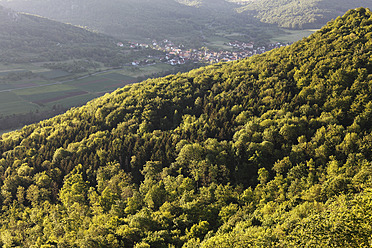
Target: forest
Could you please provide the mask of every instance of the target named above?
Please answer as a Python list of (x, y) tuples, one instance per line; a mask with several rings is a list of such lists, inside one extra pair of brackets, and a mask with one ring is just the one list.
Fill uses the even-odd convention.
[[(14, 130), (21, 127), (25, 124), (33, 123), (56, 115), (64, 112), (71, 106), (80, 106), (87, 101), (85, 96), (81, 96), (82, 100), (68, 100), (68, 106), (63, 102), (56, 102), (46, 106), (42, 103), (35, 101), (35, 98), (41, 100), (44, 92), (44, 98), (53, 98), (53, 92), (48, 92), (45, 85), (51, 85), (61, 81), (74, 80), (101, 71), (111, 70), (115, 68), (121, 68), (132, 61), (149, 56), (159, 56), (165, 53), (150, 48), (136, 49), (129, 49), (129, 43), (124, 42), (122, 48), (116, 44), (121, 40), (69, 24), (60, 23), (43, 17), (22, 13), (0, 6), (0, 133), (4, 130)], [(17, 95), (14, 91), (18, 89), (43, 86), (34, 91), (34, 94), (40, 94), (32, 100), (26, 97)], [(63, 96), (63, 89), (59, 88), (56, 93)], [(111, 91), (120, 86), (116, 86), (106, 91)], [(188, 67), (178, 68), (180, 72)], [(98, 96), (94, 95), (89, 100)], [(145, 78), (153, 76), (149, 74)]]
[(108, 36), (94, 32), (89, 31), (83, 28), (57, 22), (38, 16), (16, 12), (10, 9), (0, 6), (0, 20), (2, 24), (0, 28), (0, 63), (13, 64), (51, 62), (62, 62), (75, 59), (85, 61), (89, 60), (90, 64), (86, 64), (87, 68), (94, 68), (96, 63), (101, 63), (107, 66), (117, 66), (130, 61), (131, 58), (120, 49), (116, 45), (118, 40)]
[(370, 247), (372, 231), (372, 65), (372, 12), (364, 7), (348, 11), (309, 37), (288, 46), (243, 60), (218, 64), (126, 86), (55, 117), (1, 136), (0, 141), (0, 246), (8, 247), (190, 247)]
[(154, 39), (159, 40), (167, 39), (177, 43), (181, 43), (190, 48), (202, 47), (205, 40), (217, 35), (224, 38), (232, 34), (239, 34), (237, 38), (247, 41), (266, 42), (273, 34), (280, 33), (277, 27), (261, 22), (251, 15), (238, 13), (235, 9), (238, 5), (222, 0), (127, 0), (108, 0), (104, 1), (96, 0), (49, 0), (45, 1), (35, 0), (0, 0), (1, 5), (18, 11), (35, 14), (66, 23), (87, 27), (91, 29), (120, 39), (129, 40), (133, 42), (143, 42)]
[(242, 3), (242, 7), (238, 8), (238, 12), (251, 13), (263, 22), (268, 23), (276, 24), (281, 27), (295, 29), (318, 28), (322, 27), (327, 22), (341, 15), (349, 9), (360, 7), (372, 8), (372, 2), (368, 0), (355, 0), (351, 1), (345, 0), (300, 0), (302, 1), (294, 0), (257, 0), (253, 1), (237, 0), (233, 0)]

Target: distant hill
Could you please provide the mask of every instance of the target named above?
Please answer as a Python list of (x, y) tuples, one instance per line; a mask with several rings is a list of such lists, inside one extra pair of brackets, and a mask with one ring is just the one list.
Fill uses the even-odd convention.
[(72, 109), (61, 115), (1, 136), (0, 141), (0, 245), (4, 247), (165, 247), (243, 247), (372, 247), (372, 217), (372, 12), (362, 7), (349, 11), (310, 36), (292, 45), (239, 61), (217, 64), (178, 74), (130, 85), (91, 101), (82, 107)]
[[(101, 71), (120, 67), (134, 60), (152, 55), (163, 54), (162, 52), (151, 49), (130, 49), (129, 44), (124, 42), (120, 48), (117, 44), (121, 40), (100, 33), (89, 31), (84, 28), (62, 23), (38, 16), (29, 14), (23, 14), (0, 6), (0, 130), (17, 128), (21, 126), (53, 116), (72, 106), (80, 105), (91, 99), (124, 85), (123, 81), (128, 82), (125, 78), (117, 77), (108, 83), (103, 82), (94, 86), (86, 86), (85, 91), (78, 88), (71, 80)], [(62, 85), (62, 82), (69, 82), (71, 85)], [(137, 81), (132, 78), (129, 82)]]
[(0, 18), (1, 22), (0, 31), (0, 62), (13, 63), (23, 63), (63, 61), (74, 59), (89, 59), (95, 62), (100, 62), (109, 65), (120, 59), (124, 60), (124, 55), (120, 53), (116, 45), (117, 39), (105, 35), (92, 32), (82, 28), (54, 21), (38, 16), (18, 13), (12, 10), (0, 6)]
[[(45, 1), (37, 0), (30, 1), (20, 0), (7, 1), (3, 0), (0, 3), (16, 10), (39, 15), (56, 20), (60, 21), (88, 27), (94, 30), (124, 39), (139, 41), (147, 38), (154, 39), (170, 39), (180, 41), (184, 43), (192, 42), (193, 45), (204, 36), (210, 33), (223, 32), (233, 32), (238, 31), (246, 34), (254, 39), (269, 28), (269, 25), (263, 25), (254, 18), (244, 14), (240, 14), (235, 11), (237, 5), (223, 0), (200, 0), (196, 1), (184, 0), (128, 0), (124, 1), (116, 0), (98, 1), (100, 0), (49, 0)], [(264, 29), (256, 28), (258, 27), (264, 27)]]
[(359, 7), (372, 7), (371, 0), (357, 0), (353, 1), (341, 0), (256, 0), (252, 1), (242, 0), (130, 0), (123, 1), (117, 0), (100, 1), (96, 0), (14, 0), (10, 1), (0, 0), (1, 4), (19, 11), (40, 15), (51, 19), (83, 26), (122, 39), (137, 41), (142, 41), (150, 39), (167, 39), (193, 46), (202, 46), (205, 38), (220, 33), (238, 33), (245, 34), (245, 40), (266, 41), (278, 32), (275, 26), (298, 29), (311, 28), (319, 28), (332, 19), (343, 14), (346, 10)]
[(273, 24), (277, 24), (281, 27), (298, 29), (309, 28), (319, 28), (332, 19), (334, 19), (342, 14), (349, 9), (364, 7), (372, 8), (372, 2), (368, 0), (354, 0), (350, 1), (346, 0), (300, 0), (302, 1), (294, 0), (251, 0), (247, 1), (241, 0), (231, 0), (245, 6), (239, 8), (238, 11), (253, 15), (263, 22)]

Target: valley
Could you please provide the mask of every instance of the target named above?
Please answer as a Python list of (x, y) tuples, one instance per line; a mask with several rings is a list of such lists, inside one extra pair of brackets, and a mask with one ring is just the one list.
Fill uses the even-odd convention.
[[(0, 139), (0, 245), (4, 247), (122, 247), (126, 248), (251, 247), (370, 247), (372, 231), (372, 153), (372, 86), (372, 12), (364, 8), (350, 10), (311, 35), (292, 44), (244, 59), (208, 65), (182, 73), (153, 78), (134, 84), (130, 84), (67, 111), (62, 114), (2, 135)], [(70, 81), (44, 87), (77, 87), (66, 91), (77, 95), (92, 88), (97, 93), (102, 90), (100, 82), (111, 84), (123, 75), (134, 76), (135, 70), (150, 70), (151, 66), (133, 66), (125, 72), (120, 69), (76, 78), (77, 83)], [(57, 100), (63, 96), (50, 94), (47, 98), (29, 96), (30, 101)], [(33, 89), (18, 90), (26, 97)], [(168, 64), (161, 64), (170, 68), (175, 68)], [(193, 5), (194, 1), (183, 1)]]
[(81, 76), (64, 72), (59, 70), (53, 70), (42, 73), (48, 75), (48, 77), (35, 78), (29, 79), (25, 78), (17, 81), (9, 81), (6, 83), (0, 83), (0, 117), (1, 129), (17, 128), (61, 113), (72, 107), (80, 106), (93, 99), (115, 90), (128, 84), (141, 81), (147, 78), (164, 75), (182, 70), (181, 68), (173, 68), (172, 66), (164, 64), (154, 64), (154, 65), (143, 67), (124, 67), (120, 69), (110, 69), (106, 71), (93, 73), (86, 75), (82, 72)]
[[(95, 98), (131, 83), (138, 82), (150, 78), (186, 71), (203, 65), (236, 60), (255, 55), (288, 44), (275, 42), (273, 45), (267, 38), (257, 40), (245, 35), (242, 30), (216, 33), (204, 32), (198, 42), (178, 42), (180, 37), (175, 37), (175, 41), (168, 39), (158, 41), (148, 38), (141, 42), (127, 41), (96, 33), (77, 27), (60, 23), (36, 16), (18, 13), (10, 9), (1, 8), (0, 17), (6, 25), (0, 29), (0, 51), (1, 55), (0, 64), (0, 130), (11, 130), (60, 114), (72, 107), (79, 106)], [(287, 33), (280, 31), (283, 35)]]
[(372, 3), (368, 0), (136, 0), (0, 0), (0, 31), (0, 247), (58, 248), (79, 247), (131, 248), (302, 247), (372, 247), (372, 11), (355, 5)]
[[(91, 100), (129, 84), (139, 82), (147, 79), (185, 71), (204, 65), (237, 60), (260, 54), (273, 49), (288, 45), (288, 43), (269, 43), (265, 46), (256, 46), (253, 42), (249, 43), (234, 41), (229, 41), (223, 45), (228, 50), (209, 50), (217, 47), (212, 46), (195, 49), (186, 49), (183, 45), (178, 46), (168, 39), (160, 42), (153, 40), (150, 44), (130, 42), (124, 45), (130, 48), (131, 54), (141, 51), (141, 55), (137, 57), (133, 55), (129, 58), (137, 58), (128, 64), (129, 59), (125, 59), (125, 64), (113, 68), (98, 64), (93, 68), (87, 69), (83, 67), (85, 61), (80, 61), (18, 64), (10, 65), (4, 65), (0, 71), (0, 78), (4, 78), (0, 85), (0, 130), (20, 127), (61, 113), (72, 107), (80, 106)], [(120, 42), (120, 48), (125, 44)]]
[[(79, 106), (94, 98), (110, 92), (129, 83), (138, 82), (150, 78), (186, 71), (203, 65), (236, 60), (263, 53), (274, 48), (288, 45), (314, 32), (316, 30), (293, 30), (280, 28), (275, 24), (267, 24), (251, 15), (247, 9), (251, 2), (247, 1), (213, 1), (205, 0), (191, 1), (157, 0), (150, 4), (144, 0), (137, 1), (129, 0), (125, 6), (114, 0), (103, 6), (101, 1), (64, 1), (54, 0), (44, 2), (35, 0), (31, 1), (13, 0), (0, 3), (16, 10), (1, 8), (1, 19), (5, 25), (0, 30), (1, 57), (0, 64), (0, 129), (18, 128), (25, 124), (29, 124), (61, 113), (71, 107)], [(65, 25), (33, 14), (40, 15), (79, 26)], [(266, 3), (262, 0), (257, 2), (260, 11)], [(172, 45), (161, 44), (165, 40), (170, 41)], [(27, 12), (32, 14), (22, 14), (14, 10)], [(104, 72), (115, 68), (115, 72)]]

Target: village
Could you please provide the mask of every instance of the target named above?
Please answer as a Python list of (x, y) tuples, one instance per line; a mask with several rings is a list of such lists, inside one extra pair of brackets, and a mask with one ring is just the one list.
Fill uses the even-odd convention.
[[(128, 42), (131, 49), (149, 48), (165, 52), (165, 56), (157, 57), (148, 56), (150, 58), (139, 61), (133, 61), (130, 65), (136, 66), (156, 63), (156, 60), (172, 65), (181, 65), (187, 63), (200, 63), (213, 64), (215, 63), (232, 61), (252, 56), (257, 54), (261, 54), (272, 49), (288, 45), (290, 44), (277, 43), (273, 43), (266, 46), (257, 46), (257, 48), (253, 42), (248, 43), (237, 41), (226, 43), (227, 46), (231, 46), (231, 51), (212, 51), (205, 47), (197, 49), (185, 49), (183, 45), (176, 45), (171, 41), (166, 39), (159, 42), (153, 39), (151, 44), (138, 43)], [(117, 46), (123, 46), (123, 43), (119, 42)]]

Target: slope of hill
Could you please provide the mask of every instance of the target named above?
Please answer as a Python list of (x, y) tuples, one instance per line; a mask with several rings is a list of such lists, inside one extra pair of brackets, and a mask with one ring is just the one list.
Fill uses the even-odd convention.
[(50, 0), (46, 1), (36, 0), (29, 1), (19, 0), (14, 0), (10, 1), (2, 0), (0, 3), (15, 10), (39, 15), (56, 20), (60, 21), (88, 27), (121, 39), (125, 39), (138, 42), (147, 38), (154, 39), (168, 39), (194, 45), (192, 48), (206, 36), (220, 32), (237, 32), (244, 34), (253, 39), (259, 40), (277, 30), (266, 24), (262, 24), (254, 18), (243, 14), (238, 14), (235, 10), (236, 5), (227, 2), (223, 0), (184, 1), (168, 0), (128, 0), (124, 1), (116, 0), (101, 1), (97, 0), (70, 0), (66, 1), (58, 0)]
[(102, 1), (94, 0), (70, 0), (66, 1), (58, 0), (50, 0), (46, 1), (38, 0), (0, 0), (1, 4), (19, 11), (36, 14), (60, 21), (88, 27), (94, 30), (122, 39), (141, 41), (148, 39), (170, 39), (177, 42), (181, 42), (192, 47), (202, 46), (204, 40), (218, 36), (223, 41), (227, 34), (237, 34), (246, 41), (266, 42), (275, 35), (281, 33), (276, 26), (295, 29), (320, 28), (331, 20), (351, 9), (359, 7), (372, 7), (371, 0), (357, 0), (353, 1), (341, 0), (257, 0), (253, 1), (249, 0), (156, 0), (152, 1), (144, 0), (126, 0), (125, 2), (117, 0)]
[(120, 74), (104, 77), (85, 77), (86, 82), (68, 80), (79, 78), (88, 74), (120, 67), (133, 61), (151, 55), (163, 54), (163, 52), (150, 49), (130, 49), (129, 45), (117, 46), (119, 40), (102, 34), (92, 32), (82, 28), (61, 23), (37, 16), (19, 13), (0, 6), (0, 130), (12, 129), (50, 117), (63, 112), (72, 106), (81, 105), (105, 92), (112, 91), (123, 86), (127, 83), (137, 81), (136, 77), (126, 77)]
[(341, 15), (349, 9), (361, 7), (372, 8), (372, 2), (368, 0), (356, 0), (352, 1), (344, 0), (300, 0), (302, 1), (294, 0), (258, 0), (252, 1), (236, 0), (245, 6), (239, 8), (239, 12), (245, 12), (250, 13), (259, 18), (262, 22), (276, 24), (282, 27), (299, 29), (306, 28), (319, 28), (329, 21)]
[(125, 58), (123, 54), (116, 46), (115, 39), (101, 34), (91, 32), (85, 29), (61, 23), (36, 16), (18, 13), (0, 6), (0, 17), (2, 24), (0, 28), (0, 34), (1, 62), (14, 63), (46, 62), (55, 61), (64, 61), (72, 59), (91, 59), (92, 61), (110, 64), (116, 60)]
[(372, 161), (372, 80), (372, 12), (362, 8), (349, 11), (311, 36), (292, 45), (252, 58), (226, 64), (218, 64), (184, 73), (146, 81), (120, 89), (56, 117), (2, 136), (0, 143), (1, 207), (0, 229), (2, 246), (49, 247), (341, 247), (371, 247)]

